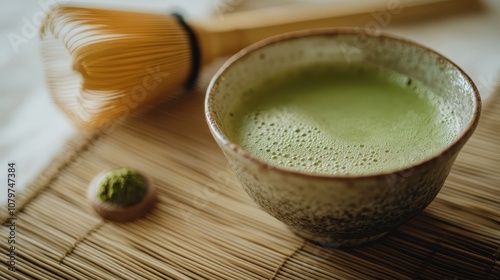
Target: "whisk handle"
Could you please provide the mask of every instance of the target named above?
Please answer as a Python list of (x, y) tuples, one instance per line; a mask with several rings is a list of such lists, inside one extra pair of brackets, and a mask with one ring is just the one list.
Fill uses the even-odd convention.
[(234, 53), (251, 44), (265, 38), (282, 33), (313, 28), (358, 26), (358, 28), (364, 28), (368, 32), (377, 32), (391, 23), (396, 21), (421, 19), (425, 17), (440, 15), (451, 12), (470, 11), (479, 6), (478, 0), (412, 0), (388, 1), (381, 1), (360, 2), (352, 1), (342, 5), (324, 4), (312, 5), (302, 4), (290, 5), (251, 11), (226, 14), (215, 18), (202, 21), (190, 22), (198, 37), (202, 50), (202, 63), (208, 62), (217, 56)]

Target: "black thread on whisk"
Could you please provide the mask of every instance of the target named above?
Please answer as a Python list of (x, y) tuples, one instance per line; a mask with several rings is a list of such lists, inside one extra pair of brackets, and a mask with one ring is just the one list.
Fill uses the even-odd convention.
[(192, 53), (192, 65), (191, 72), (187, 81), (186, 85), (189, 89), (193, 87), (198, 75), (200, 68), (201, 61), (201, 57), (199, 45), (195, 34), (189, 25), (186, 23), (181, 15), (177, 13), (173, 13), (172, 16), (176, 17), (179, 22), (184, 29), (187, 33), (190, 42)]

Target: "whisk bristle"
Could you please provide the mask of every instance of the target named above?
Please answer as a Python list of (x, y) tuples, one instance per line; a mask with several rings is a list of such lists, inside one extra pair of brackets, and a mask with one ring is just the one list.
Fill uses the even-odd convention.
[(46, 73), (48, 85), (54, 100), (76, 124), (83, 128), (103, 128), (113, 121), (128, 114), (130, 110), (154, 100), (158, 96), (185, 83), (190, 73), (192, 56), (188, 35), (176, 18), (168, 15), (126, 11), (108, 10), (80, 7), (61, 7), (54, 8), (47, 16), (41, 27), (41, 47)]

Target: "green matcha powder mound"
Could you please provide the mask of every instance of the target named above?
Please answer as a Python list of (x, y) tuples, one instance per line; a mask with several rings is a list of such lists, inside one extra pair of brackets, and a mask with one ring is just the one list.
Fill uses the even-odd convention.
[(137, 203), (143, 199), (147, 191), (146, 179), (138, 172), (130, 168), (124, 167), (109, 172), (99, 183), (97, 193), (97, 198), (102, 201), (112, 204), (112, 205), (125, 207), (133, 205)]

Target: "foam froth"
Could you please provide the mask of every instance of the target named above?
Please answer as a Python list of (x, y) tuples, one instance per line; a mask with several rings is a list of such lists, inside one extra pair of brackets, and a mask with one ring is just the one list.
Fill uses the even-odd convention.
[(330, 175), (365, 175), (403, 168), (428, 158), (451, 143), (457, 137), (458, 131), (457, 122), (451, 107), (437, 95), (416, 81), (387, 70), (365, 65), (315, 65), (285, 72), (261, 83), (248, 90), (246, 99), (233, 111), (235, 121), (229, 137), (250, 153), (263, 160), (288, 169)]

